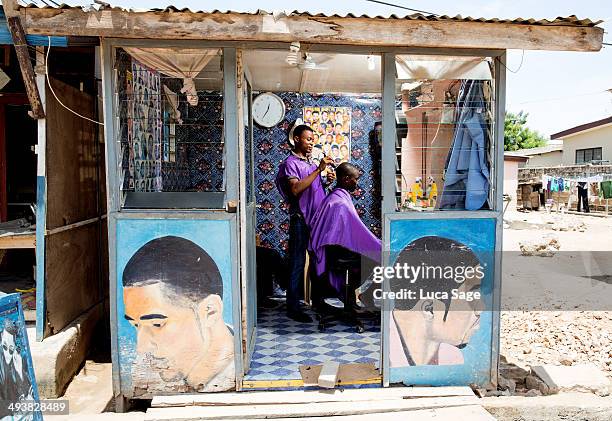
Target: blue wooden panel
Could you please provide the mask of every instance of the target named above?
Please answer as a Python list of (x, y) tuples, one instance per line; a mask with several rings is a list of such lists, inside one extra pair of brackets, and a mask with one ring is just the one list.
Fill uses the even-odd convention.
[(43, 176), (37, 176), (37, 199), (36, 220), (40, 222), (36, 224), (36, 247), (35, 251), (36, 255), (36, 333), (37, 341), (42, 341), (44, 337), (46, 318), (45, 283), (45, 243), (46, 199), (46, 178)]
[[(5, 15), (3, 9), (0, 9), (0, 45), (13, 45), (12, 37), (8, 29)], [(49, 37), (42, 35), (26, 35), (26, 39), (29, 45), (36, 46), (48, 46), (49, 42)], [(65, 47), (68, 45), (68, 41), (67, 37), (62, 37), (53, 36), (51, 39), (51, 46)]]
[(117, 221), (116, 266), (116, 319), (117, 326), (121, 393), (132, 398), (149, 398), (154, 395), (180, 392), (221, 391), (235, 388), (234, 335), (239, 339), (240, 320), (235, 320), (233, 305), (235, 255), (232, 251), (232, 224), (230, 220), (204, 220), (174, 219), (166, 218), (122, 219)]
[[(491, 306), (495, 262), (496, 218), (457, 219), (432, 218), (428, 219), (404, 219), (390, 221), (390, 262), (403, 264), (402, 253), (418, 240), (432, 242), (425, 249), (430, 257), (423, 257), (419, 245), (405, 256), (417, 254), (424, 259), (421, 264), (412, 260), (407, 264), (415, 268), (440, 266), (444, 271), (451, 270), (453, 274), (443, 278), (434, 275), (430, 278), (419, 275), (414, 280), (398, 276), (395, 287), (391, 286), (391, 291), (409, 290), (415, 292), (415, 297), (396, 297), (393, 301), (389, 326), (384, 334), (389, 335), (390, 383), (401, 382), (408, 384), (443, 386), (477, 384), (483, 385), (490, 381), (493, 324)], [(470, 282), (466, 289), (480, 292), (482, 301), (477, 305), (462, 298), (452, 298), (452, 291), (462, 291), (462, 282)], [(481, 267), (483, 276), (469, 278), (456, 270), (474, 266), (476, 260)], [(453, 245), (445, 252), (438, 251), (440, 241)], [(451, 299), (440, 296), (445, 290)], [(426, 296), (434, 293), (439, 294), (434, 298)], [(429, 302), (429, 308), (422, 307)]]

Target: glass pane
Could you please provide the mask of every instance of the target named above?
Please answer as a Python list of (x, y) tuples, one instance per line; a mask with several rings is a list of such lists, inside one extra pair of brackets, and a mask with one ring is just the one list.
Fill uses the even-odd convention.
[(586, 149), (584, 152), (584, 161), (587, 162), (591, 162), (593, 159), (593, 149)]
[(602, 160), (602, 148), (595, 148), (594, 151), (594, 155), (593, 159), (596, 160)]
[(584, 150), (576, 150), (576, 162), (577, 164), (585, 162), (584, 161)]
[(493, 85), (492, 60), (480, 57), (412, 56), (396, 56), (396, 126), (397, 130), (396, 153), (396, 195), (398, 211), (436, 210), (471, 210), (492, 209), (491, 187), (494, 183), (493, 176), (494, 90)]
[(120, 145), (120, 177), (123, 196), (127, 193), (182, 192), (225, 192), (224, 168), (223, 95), (222, 50), (217, 49), (127, 48), (116, 50), (115, 71), (115, 91), (119, 113), (117, 128)]

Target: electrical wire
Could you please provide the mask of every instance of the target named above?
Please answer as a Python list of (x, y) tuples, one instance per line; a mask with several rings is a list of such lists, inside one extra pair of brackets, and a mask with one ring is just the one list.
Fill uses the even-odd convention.
[(497, 59), (502, 66), (512, 73), (518, 73), (522, 67), (524, 60), (524, 56), (525, 50), (522, 50), (521, 61), (518, 68), (515, 70), (509, 69), (503, 61), (498, 57), (495, 58)]
[(104, 123), (94, 120), (79, 113), (73, 110), (64, 104), (58, 97), (53, 89), (51, 85), (48, 68), (49, 59), (49, 55), (51, 50), (51, 36), (48, 37), (49, 41), (48, 48), (45, 61), (45, 74), (48, 86), (52, 94), (60, 105), (75, 115), (93, 123), (103, 126)]
[(429, 12), (417, 9), (409, 8), (404, 6), (386, 2), (377, 0), (365, 0), (368, 2), (376, 3), (384, 5), (398, 8), (415, 12), (420, 13), (427, 14), (435, 16), (439, 16), (441, 15), (431, 12)]

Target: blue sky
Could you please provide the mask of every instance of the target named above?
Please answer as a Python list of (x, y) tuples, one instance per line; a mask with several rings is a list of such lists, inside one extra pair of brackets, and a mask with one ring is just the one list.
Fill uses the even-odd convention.
[[(509, 51), (508, 68), (519, 72), (515, 73), (508, 72), (507, 109), (511, 111), (529, 111), (529, 125), (547, 136), (570, 127), (612, 115), (612, 94), (604, 91), (612, 88), (612, 47), (604, 47), (599, 53), (547, 52), (525, 51), (521, 67), (521, 51)], [(439, 14), (485, 17), (513, 18), (520, 17), (547, 18), (551, 19), (560, 16), (576, 15), (580, 18), (605, 21), (602, 25), (605, 29), (604, 42), (612, 43), (612, 0), (545, 0), (541, 1), (527, 0), (472, 0), (468, 1), (438, 0), (385, 0), (388, 2)], [(106, 0), (114, 5), (138, 9), (161, 7), (171, 4), (177, 7), (189, 7), (194, 10), (211, 9), (250, 11), (254, 9), (275, 10), (294, 10), (330, 13), (359, 13), (387, 15), (393, 13), (401, 15), (411, 12), (362, 0), (340, 1), (335, 2), (316, 0), (290, 2), (277, 0), (209, 0), (205, 1), (121, 0)], [(71, 4), (83, 4), (89, 1), (65, 1)]]

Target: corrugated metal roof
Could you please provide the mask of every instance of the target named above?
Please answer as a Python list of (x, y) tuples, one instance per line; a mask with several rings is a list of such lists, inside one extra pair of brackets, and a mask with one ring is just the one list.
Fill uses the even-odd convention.
[[(593, 27), (603, 22), (602, 20), (593, 21), (589, 19), (580, 19), (573, 15), (566, 17), (558, 17), (551, 20), (547, 19), (519, 18), (512, 19), (463, 17), (459, 15), (454, 16), (442, 15), (429, 15), (418, 13), (403, 15), (392, 14), (385, 16), (381, 15), (371, 16), (365, 14), (361, 15), (350, 13), (344, 15), (317, 13), (296, 10), (282, 12), (287, 16), (299, 16), (321, 18), (342, 18), (346, 19), (353, 18), (378, 19), (413, 20), (430, 21), (451, 21), (529, 25), (588, 27)], [(250, 12), (244, 12), (228, 10), (192, 10), (188, 8), (178, 8), (171, 5), (165, 8), (155, 8), (146, 10), (128, 9), (107, 5), (93, 4), (81, 6), (54, 3), (50, 0), (29, 1), (24, 7), (31, 8), (76, 9), (84, 9), (107, 10), (111, 9), (126, 10), (137, 12), (154, 12), (208, 14), (238, 14), (261, 15), (275, 15), (280, 12), (270, 12), (260, 9)]]

